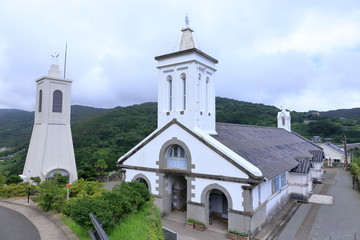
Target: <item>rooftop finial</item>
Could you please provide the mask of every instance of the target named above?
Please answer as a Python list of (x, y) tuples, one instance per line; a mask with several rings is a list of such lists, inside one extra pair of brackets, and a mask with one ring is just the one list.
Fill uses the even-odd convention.
[(187, 14), (186, 13), (185, 22), (187, 27), (189, 27), (189, 18)]
[(54, 54), (50, 54), (52, 57), (53, 64), (57, 64), (58, 62), (58, 58), (60, 54), (61, 53), (54, 52)]

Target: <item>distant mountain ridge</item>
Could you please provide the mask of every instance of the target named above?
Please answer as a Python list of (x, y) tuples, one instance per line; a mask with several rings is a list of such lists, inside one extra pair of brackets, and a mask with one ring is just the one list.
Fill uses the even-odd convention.
[[(97, 160), (104, 159), (109, 167), (107, 170), (116, 170), (115, 161), (157, 128), (157, 103), (149, 102), (125, 107), (118, 107), (110, 109), (105, 109), (74, 105), (71, 110), (71, 118), (74, 147), (77, 165), (78, 169), (92, 168)], [(346, 134), (349, 142), (360, 142), (360, 117), (357, 112), (360, 109), (345, 109), (325, 112), (320, 112), (320, 116), (307, 112), (291, 112), (292, 122), (292, 130), (308, 138), (315, 136), (333, 138), (335, 143), (340, 143), (344, 132)], [(216, 97), (216, 121), (230, 123), (277, 127), (277, 114), (280, 110), (275, 107), (262, 104), (257, 104), (225, 98)], [(24, 149), (28, 147), (34, 120), (34, 112), (12, 109), (0, 110), (0, 146), (16, 147)], [(13, 174), (19, 172), (25, 160), (26, 152), (16, 162), (10, 163), (6, 169)], [(333, 114), (340, 117), (330, 117), (325, 114)], [(354, 117), (349, 120), (339, 119)]]
[(320, 115), (330, 117), (340, 118), (351, 119), (360, 119), (360, 108), (353, 108), (351, 109), (343, 109), (333, 110), (322, 112), (320, 112)]

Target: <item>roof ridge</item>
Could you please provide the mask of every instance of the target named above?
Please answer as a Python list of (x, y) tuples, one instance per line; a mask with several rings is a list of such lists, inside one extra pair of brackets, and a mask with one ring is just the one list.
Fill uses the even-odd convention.
[(280, 130), (284, 130), (285, 129), (274, 127), (269, 126), (253, 125), (243, 124), (233, 123), (217, 122), (216, 123), (216, 124), (231, 125), (241, 126), (245, 127), (249, 127), (264, 128), (276, 129)]

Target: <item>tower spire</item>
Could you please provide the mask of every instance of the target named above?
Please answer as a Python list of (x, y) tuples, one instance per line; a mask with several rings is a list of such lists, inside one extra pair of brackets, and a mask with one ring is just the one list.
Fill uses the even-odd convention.
[(195, 45), (192, 34), (193, 30), (189, 27), (189, 19), (188, 15), (186, 15), (185, 20), (186, 27), (184, 27), (181, 31), (183, 32), (180, 44), (180, 51), (189, 49), (194, 48), (195, 48)]

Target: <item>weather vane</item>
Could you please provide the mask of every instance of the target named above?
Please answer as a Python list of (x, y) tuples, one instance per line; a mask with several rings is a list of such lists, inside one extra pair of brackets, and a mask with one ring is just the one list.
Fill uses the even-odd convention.
[(60, 54), (61, 53), (54, 52), (54, 54), (49, 54), (52, 56), (52, 60), (54, 64), (57, 64), (58, 62), (58, 58)]
[(189, 27), (189, 18), (187, 14), (186, 13), (185, 22), (187, 27)]

